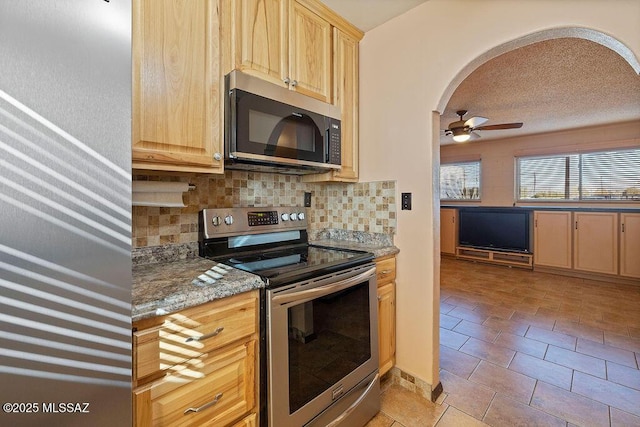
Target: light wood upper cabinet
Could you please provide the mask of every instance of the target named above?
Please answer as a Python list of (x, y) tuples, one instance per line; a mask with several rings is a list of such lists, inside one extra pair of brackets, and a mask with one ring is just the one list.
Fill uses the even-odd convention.
[(333, 31), (334, 83), (334, 104), (341, 108), (341, 169), (321, 174), (303, 176), (303, 182), (357, 182), (358, 178), (359, 156), (359, 103), (359, 43), (357, 39), (335, 27)]
[(458, 240), (458, 210), (451, 208), (440, 208), (440, 239), (441, 253), (445, 254), (456, 255), (456, 248)]
[(133, 60), (133, 100), (132, 147), (133, 168), (175, 171), (211, 172), (222, 173), (222, 103), (219, 37), (219, 9), (217, 0), (189, 1), (165, 0), (133, 0), (133, 33), (132, 38)]
[(284, 81), (288, 74), (288, 5), (287, 0), (224, 0), (223, 9), (228, 10), (228, 21), (229, 31), (233, 34), (228, 43), (235, 43), (231, 46), (231, 55), (233, 59), (231, 66), (227, 65), (224, 72), (226, 74), (232, 70), (236, 69), (282, 86), (287, 87)]
[(572, 213), (567, 211), (560, 212), (554, 211), (534, 211), (534, 249), (533, 253), (535, 266), (543, 266), (561, 268), (572, 268)]
[(225, 62), (224, 73), (236, 69), (325, 102), (332, 102), (331, 85), (332, 43), (331, 24), (295, 0), (223, 0), (224, 26), (230, 45), (229, 60)]
[(620, 275), (635, 278), (640, 278), (640, 213), (620, 213), (620, 237)]
[(574, 269), (597, 273), (618, 274), (618, 214), (607, 212), (574, 212)]
[(361, 32), (317, 0), (222, 0), (222, 69), (224, 75), (236, 69), (311, 97), (339, 106), (341, 110), (342, 143), (342, 168), (338, 171), (303, 176), (303, 182), (358, 182), (358, 102), (359, 42), (363, 36)]
[(292, 4), (290, 17), (289, 52), (289, 76), (291, 89), (303, 94), (328, 103), (332, 102), (331, 86), (332, 54), (332, 33), (331, 24), (294, 0)]

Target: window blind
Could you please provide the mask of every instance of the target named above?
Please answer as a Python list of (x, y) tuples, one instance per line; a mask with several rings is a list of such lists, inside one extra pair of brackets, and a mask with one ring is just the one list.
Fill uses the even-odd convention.
[(517, 183), (518, 200), (589, 200), (613, 200), (617, 201), (634, 200), (640, 200), (640, 149), (609, 151), (536, 157), (525, 157), (517, 159), (518, 178)]
[(472, 162), (463, 162), (446, 164), (442, 164), (440, 168), (440, 200), (480, 200), (480, 161), (474, 161)]

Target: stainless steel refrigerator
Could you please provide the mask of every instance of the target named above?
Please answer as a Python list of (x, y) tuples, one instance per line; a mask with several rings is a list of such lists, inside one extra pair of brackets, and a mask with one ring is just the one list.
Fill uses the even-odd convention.
[(131, 207), (130, 197), (131, 177), (131, 0), (4, 0), (0, 2), (0, 405), (0, 425), (131, 426)]

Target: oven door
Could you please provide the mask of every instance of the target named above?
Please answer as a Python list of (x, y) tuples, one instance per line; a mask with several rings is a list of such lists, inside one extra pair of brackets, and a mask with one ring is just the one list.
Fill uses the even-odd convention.
[(379, 409), (378, 348), (376, 282), (375, 265), (367, 264), (338, 273), (267, 291), (268, 405), (269, 426), (338, 425), (364, 425)]

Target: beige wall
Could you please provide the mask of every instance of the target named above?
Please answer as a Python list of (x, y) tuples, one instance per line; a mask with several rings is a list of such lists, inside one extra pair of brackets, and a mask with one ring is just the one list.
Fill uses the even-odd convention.
[(398, 211), (395, 243), (401, 251), (398, 257), (397, 296), (397, 364), (399, 368), (431, 384), (438, 383), (438, 260), (439, 215), (433, 215), (439, 206), (433, 182), (439, 163), (439, 147), (433, 144), (435, 132), (432, 117), (449, 86), (470, 62), (489, 50), (527, 35), (544, 30), (572, 26), (591, 28), (614, 37), (631, 49), (640, 58), (640, 3), (636, 0), (562, 0), (519, 1), (515, 0), (430, 0), (410, 11), (365, 34), (360, 46), (360, 109), (361, 181), (397, 180), (396, 192), (413, 192), (413, 211)]
[[(640, 120), (618, 124), (585, 128), (578, 130), (566, 131), (504, 139), (475, 141), (470, 144), (454, 144), (442, 146), (440, 153), (441, 163), (445, 163), (473, 159), (481, 159), (481, 202), (446, 202), (447, 205), (481, 206), (502, 206), (523, 205), (515, 200), (515, 156), (569, 153), (591, 150), (640, 147)], [(595, 202), (587, 203), (569, 203), (561, 202), (563, 206), (602, 207), (602, 203)], [(558, 202), (549, 203), (539, 202), (526, 202), (524, 205), (535, 206), (558, 205)], [(614, 203), (606, 202), (606, 207), (630, 207), (629, 203)], [(637, 207), (637, 202), (630, 206)]]

